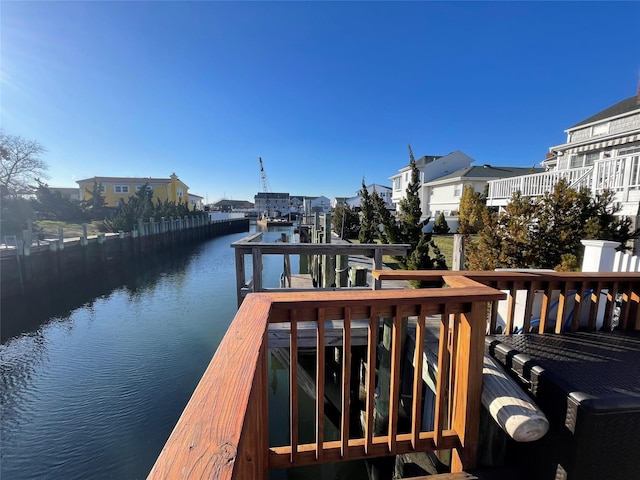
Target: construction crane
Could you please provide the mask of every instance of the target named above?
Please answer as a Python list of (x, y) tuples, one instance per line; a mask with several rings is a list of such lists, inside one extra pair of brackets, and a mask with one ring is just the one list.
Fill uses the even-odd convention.
[(260, 170), (262, 186), (262, 190), (265, 194), (269, 192), (269, 187), (266, 174), (264, 169), (263, 162), (261, 157), (259, 157)]
[(266, 207), (266, 217), (269, 218), (271, 213), (270, 210), (270, 201), (268, 193), (269, 193), (269, 187), (266, 174), (264, 169), (263, 162), (261, 157), (259, 157), (260, 171), (262, 187), (262, 190), (265, 195)]

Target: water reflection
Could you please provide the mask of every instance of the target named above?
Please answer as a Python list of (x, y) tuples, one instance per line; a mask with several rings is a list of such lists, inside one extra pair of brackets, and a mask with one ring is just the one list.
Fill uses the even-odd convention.
[(154, 287), (161, 277), (169, 275), (173, 277), (176, 285), (183, 283), (185, 273), (193, 259), (202, 252), (203, 245), (197, 245), (192, 248), (172, 251), (168, 254), (139, 259), (123, 265), (116, 269), (108, 269), (98, 274), (53, 286), (21, 298), (2, 301), (2, 328), (0, 332), (0, 339), (3, 344), (9, 339), (22, 333), (36, 330), (43, 324), (49, 321), (68, 318), (72, 311), (83, 306), (91, 306), (96, 299), (108, 297), (114, 290), (124, 289), (130, 298), (139, 297)]

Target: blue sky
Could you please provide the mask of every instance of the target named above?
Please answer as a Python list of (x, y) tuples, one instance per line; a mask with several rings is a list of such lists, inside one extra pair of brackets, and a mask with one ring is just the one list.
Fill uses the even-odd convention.
[(390, 184), (388, 178), (408, 163), (407, 146), (410, 142), (416, 157), (462, 150), (481, 164), (527, 166), (541, 162), (550, 146), (565, 142), (565, 129), (604, 108), (636, 94), (640, 72), (640, 2), (202, 2), (3, 2), (1, 12), (1, 125), (5, 132), (41, 142), (48, 149), (49, 185), (75, 187), (75, 180), (96, 176), (167, 177), (174, 171), (194, 192), (213, 202), (223, 197), (252, 200), (261, 187), (258, 157), (262, 157), (271, 190), (301, 195), (352, 196), (359, 188), (363, 175), (368, 183)]

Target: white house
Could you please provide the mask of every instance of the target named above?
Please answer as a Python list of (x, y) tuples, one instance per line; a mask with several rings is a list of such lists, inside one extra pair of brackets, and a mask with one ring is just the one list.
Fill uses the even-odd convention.
[(330, 213), (331, 209), (331, 201), (327, 197), (323, 196), (317, 197), (304, 197), (304, 211), (305, 215), (311, 216), (315, 213), (325, 214)]
[[(366, 186), (368, 192), (370, 196), (375, 191), (379, 197), (380, 197), (384, 200), (385, 204), (389, 210), (395, 210), (395, 205), (393, 202), (393, 190), (389, 186), (374, 183)], [(350, 198), (346, 199), (346, 202), (351, 208), (356, 209), (354, 208), (361, 209), (361, 202), (362, 198), (359, 189), (358, 191), (358, 195)]]
[[(416, 160), (416, 166), (420, 173), (420, 180), (422, 185), (435, 179), (455, 172), (469, 166), (475, 160), (460, 151), (455, 151), (443, 156), (423, 156)], [(392, 201), (397, 207), (401, 199), (405, 197), (407, 187), (411, 181), (411, 171), (410, 164), (400, 169), (398, 173), (390, 177), (393, 186), (392, 195)], [(424, 194), (422, 190), (420, 193), (423, 216), (424, 218), (430, 210), (428, 203), (429, 196)]]
[(574, 125), (566, 130), (567, 138), (566, 143), (550, 147), (547, 157), (542, 163), (546, 171), (542, 173), (489, 181), (488, 206), (503, 206), (507, 204), (513, 192), (518, 190), (528, 196), (539, 196), (550, 190), (561, 178), (566, 179), (572, 187), (588, 187), (594, 195), (608, 188), (615, 192), (615, 200), (621, 207), (617, 214), (631, 217), (637, 226), (640, 201), (640, 88), (638, 95), (623, 100)]
[(290, 207), (290, 198), (289, 193), (265, 192), (260, 192), (254, 196), (254, 205), (259, 217), (265, 216), (268, 217), (275, 217), (275, 218), (288, 215)]
[(475, 192), (484, 193), (488, 181), (543, 171), (542, 168), (493, 166), (487, 164), (480, 166), (469, 166), (447, 175), (441, 176), (423, 184), (422, 189), (423, 196), (425, 197), (423, 214), (435, 219), (442, 211), (446, 217), (458, 215), (460, 200), (465, 186), (469, 185), (473, 187)]
[(203, 203), (204, 197), (190, 193), (188, 193), (189, 209), (203, 210)]

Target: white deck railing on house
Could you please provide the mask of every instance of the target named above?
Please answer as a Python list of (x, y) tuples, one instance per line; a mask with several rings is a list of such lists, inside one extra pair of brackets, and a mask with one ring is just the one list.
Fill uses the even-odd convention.
[(629, 191), (640, 191), (640, 155), (635, 154), (599, 160), (593, 166), (561, 170), (556, 170), (535, 174), (490, 181), (488, 194), (487, 205), (492, 206), (502, 206), (508, 203), (514, 192), (519, 191), (525, 196), (539, 196), (551, 191), (556, 183), (561, 179), (565, 179), (573, 188), (587, 187), (594, 193), (599, 193), (606, 189), (612, 190), (617, 193), (615, 200), (619, 202), (630, 202)]

